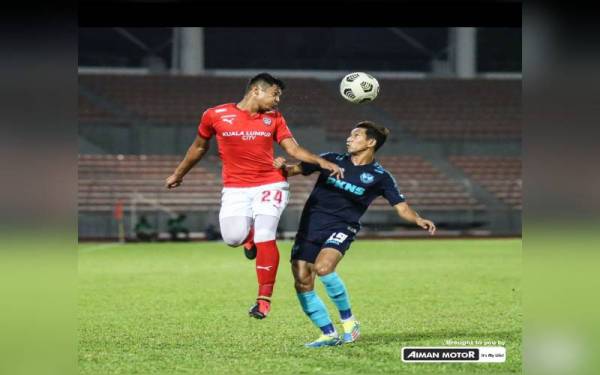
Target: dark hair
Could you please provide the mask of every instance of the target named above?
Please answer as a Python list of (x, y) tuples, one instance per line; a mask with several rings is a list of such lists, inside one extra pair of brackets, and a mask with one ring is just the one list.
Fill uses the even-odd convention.
[(254, 85), (258, 83), (265, 83), (270, 86), (277, 85), (282, 91), (285, 89), (285, 85), (283, 81), (274, 77), (268, 73), (264, 72), (266, 73), (261, 73), (255, 76), (249, 80), (246, 86), (246, 92), (249, 92)]
[(367, 139), (376, 139), (375, 151), (382, 147), (386, 140), (389, 134), (389, 130), (384, 127), (376, 125), (374, 122), (368, 121), (361, 121), (355, 126), (358, 128), (362, 128), (366, 129), (366, 135)]

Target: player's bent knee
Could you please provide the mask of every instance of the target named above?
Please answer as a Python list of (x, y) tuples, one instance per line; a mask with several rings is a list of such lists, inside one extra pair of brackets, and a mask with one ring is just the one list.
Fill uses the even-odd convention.
[(227, 245), (231, 247), (235, 247), (239, 246), (243, 244), (246, 236), (247, 236), (247, 234), (243, 236), (241, 233), (233, 234), (229, 234), (223, 233), (222, 236), (224, 241)]
[(296, 281), (295, 284), (295, 288), (298, 293), (302, 293), (311, 291), (315, 288), (314, 287), (310, 282), (306, 281), (305, 282), (301, 281)]
[(224, 240), (227, 245), (231, 247), (237, 247), (243, 244), (243, 242), (239, 241), (230, 241)]
[(330, 273), (334, 272), (335, 268), (333, 264), (328, 262), (322, 262), (324, 263), (319, 263), (315, 264), (315, 270), (318, 276), (324, 276)]
[(312, 291), (314, 288), (313, 281), (314, 279), (309, 275), (308, 274), (302, 275), (294, 273), (294, 284), (296, 291), (300, 293)]

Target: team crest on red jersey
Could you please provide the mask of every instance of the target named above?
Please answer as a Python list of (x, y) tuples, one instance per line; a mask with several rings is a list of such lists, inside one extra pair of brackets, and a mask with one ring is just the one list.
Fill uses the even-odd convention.
[(266, 126), (270, 126), (272, 122), (272, 119), (268, 117), (264, 117), (263, 120), (263, 122)]

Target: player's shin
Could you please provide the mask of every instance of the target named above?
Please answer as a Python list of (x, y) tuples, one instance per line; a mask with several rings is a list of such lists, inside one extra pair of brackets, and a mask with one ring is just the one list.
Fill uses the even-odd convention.
[(338, 276), (336, 272), (333, 272), (319, 277), (321, 281), (324, 285), (328, 295), (332, 301), (336, 306), (340, 313), (340, 318), (344, 321), (350, 319), (352, 316), (351, 307), (348, 292), (342, 279)]
[(273, 293), (274, 286), (276, 279), (277, 271), (279, 263), (279, 252), (275, 240), (257, 243), (256, 244), (257, 249), (256, 266), (256, 271), (259, 285), (258, 292), (258, 298), (270, 299)]
[(314, 324), (316, 326), (326, 335), (336, 334), (336, 332), (325, 305), (313, 289), (313, 291), (298, 293), (297, 294), (298, 299), (304, 312)]

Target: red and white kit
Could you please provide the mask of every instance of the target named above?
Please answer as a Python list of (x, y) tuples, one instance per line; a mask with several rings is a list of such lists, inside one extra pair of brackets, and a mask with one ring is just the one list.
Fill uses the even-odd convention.
[(216, 136), (219, 155), (222, 162), (222, 177), (224, 185), (220, 218), (234, 216), (245, 216), (253, 218), (257, 215), (280, 216), (287, 204), (289, 197), (289, 186), (281, 170), (273, 167), (274, 152), (273, 141), (279, 143), (284, 139), (293, 137), (281, 113), (275, 111), (253, 114), (238, 108), (234, 102), (207, 109), (204, 113), (198, 128), (198, 135), (206, 140)]

